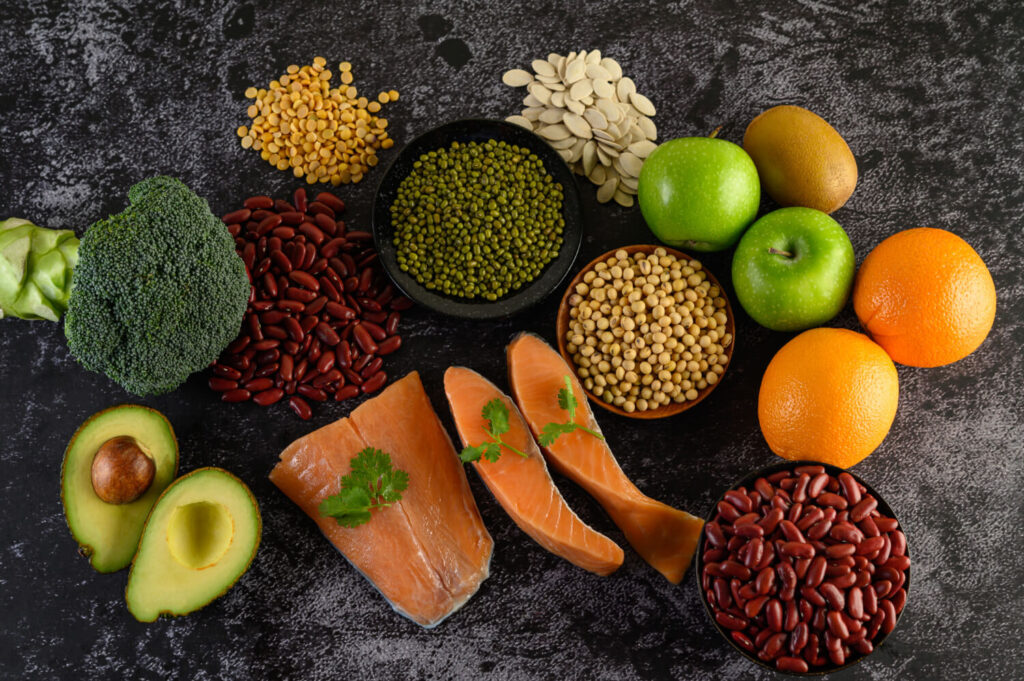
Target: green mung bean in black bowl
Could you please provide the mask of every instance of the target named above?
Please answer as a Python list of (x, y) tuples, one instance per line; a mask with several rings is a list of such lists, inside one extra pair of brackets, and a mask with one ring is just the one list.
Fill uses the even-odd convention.
[(582, 239), (580, 201), (573, 174), (555, 150), (535, 134), (505, 121), (469, 119), (444, 124), (415, 138), (390, 165), (381, 182), (374, 205), (372, 222), (375, 243), (385, 269), (404, 294), (426, 307), (452, 316), (481, 319), (507, 317), (533, 305), (558, 288), (570, 271)]

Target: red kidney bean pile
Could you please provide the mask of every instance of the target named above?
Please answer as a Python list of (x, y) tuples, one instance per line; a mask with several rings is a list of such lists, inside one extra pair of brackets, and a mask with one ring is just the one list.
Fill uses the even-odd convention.
[(246, 199), (242, 208), (224, 215), (222, 219), (232, 236), (252, 282), (252, 290), (239, 337), (229, 345), (213, 367), (209, 385), (226, 402), (252, 401), (265, 407), (287, 398), (289, 406), (302, 420), (311, 418), (310, 402), (340, 401), (379, 390), (387, 380), (383, 359), (403, 345), (397, 330), (402, 311), (411, 307), (411, 300), (397, 294), (380, 269), (370, 232), (348, 230), (339, 216), (345, 209), (343, 201), (324, 191), (308, 202), (304, 187), (294, 191), (293, 202), (258, 195)]
[(821, 465), (804, 465), (756, 479), (752, 491), (743, 487), (727, 492), (718, 504), (715, 518), (706, 525), (701, 584), (716, 621), (740, 648), (785, 672), (804, 672), (830, 664), (841, 665), (855, 657), (872, 653), (874, 641), (891, 632), (906, 602), (906, 572), (910, 566), (906, 538), (896, 519), (880, 514), (877, 499), (848, 473), (830, 476)]

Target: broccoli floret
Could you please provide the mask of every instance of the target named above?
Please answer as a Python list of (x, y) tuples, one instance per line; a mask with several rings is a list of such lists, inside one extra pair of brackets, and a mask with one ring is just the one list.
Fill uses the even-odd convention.
[(212, 214), (207, 203), (176, 178), (157, 176), (138, 183), (129, 190), (129, 205), (124, 211), (92, 225), (82, 238), (65, 321), (65, 331), (71, 352), (86, 369), (103, 373), (136, 395), (158, 394), (173, 390), (195, 372), (207, 367), (238, 334), (251, 289), (243, 262), (236, 253), (234, 241), (220, 220)]

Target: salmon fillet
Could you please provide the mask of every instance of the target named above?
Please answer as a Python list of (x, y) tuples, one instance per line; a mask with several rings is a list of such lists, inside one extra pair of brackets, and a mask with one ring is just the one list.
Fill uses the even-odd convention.
[[(554, 468), (581, 486), (602, 505), (636, 551), (653, 567), (672, 583), (679, 583), (692, 559), (703, 524), (701, 519), (646, 496), (626, 477), (606, 442), (577, 430), (561, 436), (543, 452)], [(521, 333), (506, 348), (510, 382), (516, 402), (535, 436), (539, 436), (544, 425), (553, 422), (566, 422), (568, 414), (558, 404), (558, 391), (565, 387), (565, 376), (570, 376), (574, 394), (579, 404), (574, 421), (600, 433), (584, 392), (573, 371), (559, 353), (536, 335)]]
[(471, 464), (500, 504), (518, 526), (545, 549), (584, 569), (603, 576), (610, 574), (621, 566), (624, 556), (622, 549), (610, 539), (584, 523), (568, 506), (551, 479), (546, 463), (515, 404), (492, 383), (475, 371), (462, 367), (451, 367), (444, 373), (445, 390), (457, 429), (464, 445), (478, 445), (487, 440), (488, 423), (481, 414), (485, 404), (497, 398), (507, 407), (509, 414), (509, 431), (501, 435), (503, 441), (528, 455), (527, 459), (505, 448), (497, 461), (480, 460)]
[[(380, 591), (396, 611), (429, 629), (462, 606), (488, 576), (493, 542), (482, 521), (464, 471), (451, 442), (432, 407), (417, 373), (412, 372), (354, 410), (348, 418), (340, 419), (293, 442), (284, 450), (270, 476), (272, 482), (315, 521), (329, 541)], [(340, 491), (340, 477), (350, 471), (349, 461), (367, 446), (389, 452), (394, 467), (408, 472), (410, 480), (401, 500), (390, 507), (372, 511), (371, 521), (354, 528), (341, 527), (334, 518), (321, 516), (318, 507), (324, 498)]]

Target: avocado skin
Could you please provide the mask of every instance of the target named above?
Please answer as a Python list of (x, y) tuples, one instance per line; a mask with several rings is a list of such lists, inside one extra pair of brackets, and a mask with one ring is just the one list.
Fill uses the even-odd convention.
[[(177, 475), (179, 463), (178, 443), (172, 425), (161, 412), (146, 406), (134, 404), (123, 404), (109, 407), (92, 415), (75, 430), (65, 451), (61, 468), (61, 499), (66, 521), (79, 547), (79, 554), (89, 559), (92, 567), (99, 573), (112, 573), (127, 567), (133, 558), (148, 512), (158, 497)], [(76, 448), (80, 438), (94, 427), (101, 426), (105, 420), (125, 419), (130, 423), (147, 425), (148, 435), (137, 438), (153, 456), (157, 467), (157, 472), (149, 489), (139, 500), (122, 506), (104, 504), (92, 489), (91, 465), (95, 450)], [(111, 556), (91, 545), (96, 540), (82, 535), (90, 533), (87, 522), (112, 524), (108, 531), (123, 537), (123, 541), (117, 541), (116, 556)], [(69, 497), (69, 487), (76, 483), (85, 488), (81, 495), (92, 495), (101, 506), (94, 506), (98, 512), (108, 516), (88, 520), (78, 517), (79, 507)], [(148, 505), (140, 520), (126, 523), (122, 508), (137, 506)], [(162, 452), (153, 444), (165, 439), (172, 445), (169, 452)], [(77, 466), (79, 456), (89, 456), (88, 466)], [(165, 434), (149, 429), (146, 419), (152, 421), (152, 426), (166, 430)], [(165, 453), (170, 455), (170, 461), (163, 461)]]
[[(195, 470), (177, 479), (166, 488), (153, 506), (139, 540), (139, 548), (132, 561), (125, 593), (126, 601), (130, 612), (139, 622), (152, 622), (162, 616), (175, 617), (189, 614), (204, 607), (227, 593), (248, 570), (255, 557), (261, 540), (262, 530), (262, 520), (257, 501), (248, 486), (233, 474), (219, 467), (204, 467)], [(154, 520), (165, 520), (170, 517), (170, 512), (164, 514), (161, 506), (183, 485), (188, 486), (190, 482), (211, 475), (221, 476), (224, 482), (244, 491), (249, 505), (246, 510), (251, 511), (254, 524), (251, 537), (252, 545), (240, 567), (228, 573), (226, 581), (218, 592), (200, 601), (185, 604), (179, 609), (162, 609), (156, 612), (148, 613), (139, 612), (140, 608), (133, 606), (133, 588), (140, 589), (146, 585), (138, 586), (137, 569), (141, 560), (145, 560), (145, 546), (148, 532)], [(199, 579), (205, 578), (208, 573), (204, 570), (194, 570)], [(211, 497), (210, 501), (220, 501)], [(235, 522), (236, 531), (239, 523)]]

